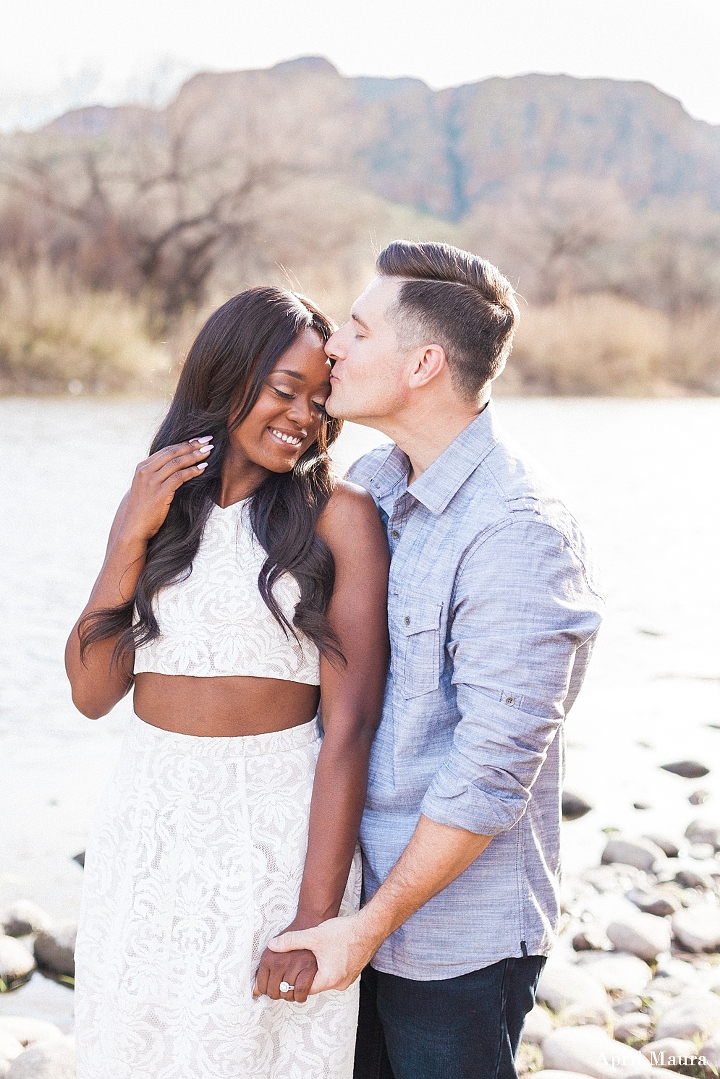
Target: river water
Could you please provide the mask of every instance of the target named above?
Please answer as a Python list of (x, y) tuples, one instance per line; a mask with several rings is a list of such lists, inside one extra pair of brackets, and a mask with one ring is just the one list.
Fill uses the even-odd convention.
[[(506, 429), (554, 476), (592, 540), (604, 572), (610, 608), (586, 685), (568, 721), (568, 785), (584, 793), (597, 808), (581, 821), (566, 825), (566, 856), (571, 868), (597, 858), (606, 825), (642, 831), (650, 817), (632, 806), (635, 801), (652, 804), (653, 827), (667, 826), (676, 835), (697, 812), (686, 796), (701, 785), (713, 793), (702, 811), (719, 816), (720, 788), (715, 771), (701, 781), (687, 781), (658, 769), (665, 762), (693, 756), (720, 770), (720, 577), (718, 573), (720, 400), (633, 400), (502, 399), (495, 406)], [(83, 849), (92, 810), (114, 759), (130, 705), (125, 701), (108, 717), (93, 724), (74, 711), (62, 667), (63, 644), (97, 574), (113, 513), (162, 413), (162, 400), (0, 399), (0, 437), (3, 467), (0, 483), (0, 788), (3, 794), (0, 839), (0, 903), (16, 897), (33, 898), (57, 917), (73, 918), (80, 896), (81, 870), (71, 857)], [(337, 458), (343, 467), (384, 437), (349, 425), (338, 446)]]

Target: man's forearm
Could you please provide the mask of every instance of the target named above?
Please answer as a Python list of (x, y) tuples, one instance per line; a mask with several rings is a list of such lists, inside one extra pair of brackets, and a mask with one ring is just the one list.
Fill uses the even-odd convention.
[(446, 887), (471, 865), (490, 843), (491, 838), (465, 830), (448, 827), (422, 815), (407, 847), (385, 881), (358, 916), (363, 932), (375, 945), (375, 951), (387, 937), (430, 899)]

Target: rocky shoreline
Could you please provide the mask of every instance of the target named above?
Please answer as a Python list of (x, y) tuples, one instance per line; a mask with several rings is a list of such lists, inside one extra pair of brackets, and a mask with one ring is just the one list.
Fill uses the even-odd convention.
[[(563, 882), (561, 932), (538, 985), (537, 1002), (526, 1021), (519, 1057), (519, 1074), (537, 1079), (667, 1079), (670, 1072), (708, 1079), (720, 1077), (720, 820), (698, 815), (679, 835), (659, 833), (650, 827), (635, 836), (607, 829), (600, 864), (588, 867)], [(75, 924), (58, 924), (32, 901), (19, 899), (0, 912), (0, 1002), (28, 999), (27, 1014), (9, 1014), (0, 1006), (0, 1079), (74, 1079), (74, 1040), (60, 1026), (33, 1012), (28, 989), (50, 978), (63, 995), (74, 985)], [(566, 822), (581, 818), (593, 808), (583, 797), (566, 791), (563, 796), (563, 815)], [(665, 767), (693, 779), (708, 773), (694, 761)], [(706, 801), (697, 790), (688, 799), (694, 806)]]

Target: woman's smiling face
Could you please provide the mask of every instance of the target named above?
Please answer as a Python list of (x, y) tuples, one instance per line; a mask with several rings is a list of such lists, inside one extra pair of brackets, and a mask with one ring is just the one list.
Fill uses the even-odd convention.
[(315, 442), (326, 417), (325, 404), (330, 392), (330, 362), (324, 351), (324, 341), (316, 331), (306, 328), (282, 355), (267, 377), (256, 403), (241, 424), (229, 433), (228, 462), (232, 467), (254, 466), (272, 472), (286, 472), (291, 470), (305, 451)]

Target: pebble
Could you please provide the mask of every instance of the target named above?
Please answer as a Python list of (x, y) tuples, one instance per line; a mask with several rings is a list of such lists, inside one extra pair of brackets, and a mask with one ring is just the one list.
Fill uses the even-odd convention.
[(707, 1059), (706, 1074), (712, 1076), (716, 1079), (720, 1071), (720, 1036), (715, 1036), (703, 1044), (700, 1050), (700, 1054)]
[(34, 949), (35, 956), (39, 968), (54, 974), (74, 977), (75, 969), (74, 954), (77, 926), (73, 922), (56, 927), (52, 930), (39, 933), (35, 940)]
[(22, 1053), (24, 1048), (21, 1042), (10, 1033), (0, 1029), (0, 1066), (4, 1065), (8, 1066), (16, 1057)]
[(581, 796), (576, 793), (569, 791), (562, 791), (562, 819), (565, 821), (570, 821), (578, 819), (582, 817), (592, 810), (593, 806)]
[(6, 1032), (18, 1040), (24, 1047), (38, 1041), (53, 1037), (62, 1036), (62, 1031), (55, 1024), (34, 1018), (15, 1016), (1, 1016), (0, 1021), (0, 1032)]
[(692, 1041), (675, 1038), (665, 1038), (650, 1042), (643, 1046), (640, 1051), (650, 1061), (651, 1065), (662, 1068), (666, 1068), (686, 1074), (695, 1074), (697, 1070), (698, 1049)]
[(14, 1060), (8, 1072), (7, 1079), (75, 1079), (75, 1056), (74, 1039), (67, 1036), (39, 1042), (29, 1047)]
[(637, 913), (633, 918), (614, 921), (609, 924), (606, 931), (611, 943), (620, 951), (627, 952), (648, 962), (654, 961), (660, 953), (670, 950), (672, 934), (670, 924), (662, 918), (648, 913)]
[(34, 958), (27, 948), (17, 940), (9, 936), (0, 936), (0, 978), (7, 988), (12, 988), (25, 982), (32, 974), (36, 966)]
[(673, 1038), (691, 1039), (698, 1038), (707, 1038), (720, 1032), (720, 996), (704, 990), (689, 990), (681, 996), (672, 1001), (659, 1018), (655, 1033), (656, 1039)]
[(644, 913), (654, 915), (661, 918), (674, 913), (681, 908), (681, 903), (677, 898), (657, 889), (653, 890), (647, 890), (639, 888), (633, 888), (627, 894), (627, 898)]
[(635, 1047), (646, 1042), (654, 1023), (653, 1019), (650, 1015), (639, 1012), (632, 1012), (617, 1020), (614, 1027), (614, 1039)]
[(612, 1006), (613, 1012), (619, 1016), (623, 1016), (640, 1011), (643, 1005), (642, 999), (638, 996), (622, 996), (615, 1001)]
[(711, 792), (706, 789), (702, 788), (691, 793), (688, 797), (689, 803), (693, 805), (702, 805), (709, 800), (711, 796)]
[(712, 889), (712, 880), (709, 875), (691, 868), (685, 868), (678, 871), (675, 875), (674, 880), (685, 889), (697, 889), (705, 891)]
[(602, 951), (610, 948), (610, 942), (606, 934), (596, 926), (591, 925), (576, 933), (572, 939), (572, 946), (575, 951)]
[(600, 954), (596, 953), (586, 953), (578, 958), (583, 971), (598, 982), (608, 991), (630, 994), (640, 993), (652, 978), (652, 971), (649, 965), (639, 958), (633, 955), (621, 953)]
[(595, 866), (582, 872), (582, 880), (591, 885), (600, 894), (624, 892), (633, 887), (649, 888), (655, 883), (655, 878), (631, 865), (620, 863)]
[(551, 1033), (554, 1028), (553, 1020), (544, 1008), (535, 1005), (526, 1016), (522, 1034), (522, 1041), (527, 1044), (536, 1045), (540, 1045), (546, 1036)]
[(655, 833), (650, 834), (646, 833), (643, 838), (647, 839), (663, 850), (667, 858), (674, 858), (678, 856), (680, 851), (679, 845), (673, 840), (663, 834)]
[(614, 1017), (609, 1004), (594, 1006), (581, 1005), (575, 1004), (564, 1008), (558, 1015), (558, 1025), (562, 1027), (595, 1026), (606, 1028), (612, 1025)]
[(598, 1079), (626, 1079), (630, 1077), (650, 1073), (650, 1063), (636, 1050), (610, 1038), (606, 1032), (593, 1026), (557, 1029), (542, 1042), (543, 1061), (546, 1067), (563, 1071), (572, 1071), (594, 1076)]
[(538, 983), (536, 996), (538, 1001), (545, 1004), (556, 1013), (571, 1005), (590, 1008), (603, 1007), (607, 1004), (607, 996), (601, 984), (583, 970), (573, 965), (549, 962), (545, 967)]
[(684, 760), (659, 766), (664, 770), (680, 776), (684, 778), (701, 778), (710, 773), (710, 769), (700, 762), (692, 760)]
[(720, 851), (720, 824), (714, 821), (702, 819), (698, 819), (691, 822), (688, 826), (685, 832), (685, 836), (691, 843), (707, 843), (712, 845), (716, 851)]
[(608, 841), (603, 851), (601, 860), (603, 864), (618, 863), (623, 863), (645, 872), (652, 871), (657, 865), (662, 865), (666, 857), (661, 848), (651, 841), (643, 838), (633, 839), (622, 837), (614, 837)]
[(720, 907), (706, 903), (701, 903), (676, 913), (672, 919), (672, 931), (679, 943), (688, 951), (696, 953), (717, 951), (720, 947)]
[(45, 911), (36, 904), (28, 900), (18, 900), (4, 908), (0, 914), (0, 926), (5, 935), (13, 937), (22, 937), (49, 928), (52, 924), (52, 919)]
[(565, 1071), (550, 1069), (544, 1069), (533, 1074), (533, 1079), (581, 1079), (585, 1079), (584, 1073)]

